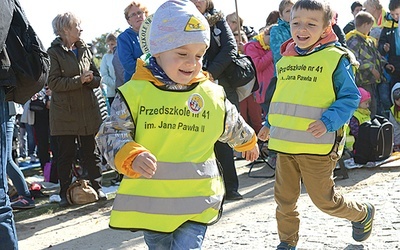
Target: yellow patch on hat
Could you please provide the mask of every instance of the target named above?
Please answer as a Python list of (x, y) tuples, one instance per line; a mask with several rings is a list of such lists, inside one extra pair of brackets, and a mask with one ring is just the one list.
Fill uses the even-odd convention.
[(194, 16), (191, 16), (186, 25), (184, 29), (184, 31), (190, 32), (195, 31), (202, 31), (206, 30), (206, 29), (203, 24), (199, 19)]

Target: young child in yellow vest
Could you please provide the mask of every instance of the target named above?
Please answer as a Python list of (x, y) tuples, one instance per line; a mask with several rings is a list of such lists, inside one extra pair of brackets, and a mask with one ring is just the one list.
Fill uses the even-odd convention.
[(233, 105), (227, 100), (222, 87), (210, 81), (207, 73), (202, 72), (202, 58), (209, 45), (210, 39), (210, 31), (208, 23), (192, 2), (185, 0), (170, 0), (161, 5), (150, 19), (145, 20), (140, 32), (141, 47), (147, 54), (138, 60), (136, 71), (131, 80), (119, 88), (111, 107), (111, 114), (102, 125), (96, 137), (97, 142), (108, 163), (124, 176), (116, 195), (110, 219), (110, 228), (132, 230), (143, 230), (145, 242), (150, 249), (200, 249), (208, 225), (217, 222), (221, 215), (221, 208), (225, 191), (222, 177), (215, 159), (214, 148), (216, 141), (227, 143), (237, 151), (243, 152), (243, 157), (250, 161), (257, 159), (259, 154), (256, 136), (253, 129), (246, 124)]
[(314, 204), (322, 211), (330, 215), (352, 221), (353, 231), (352, 235), (354, 240), (363, 241), (370, 237), (375, 208), (369, 203), (363, 203), (349, 199), (336, 192), (333, 172), (340, 154), (340, 149), (344, 147), (345, 136), (344, 125), (349, 120), (359, 104), (360, 94), (354, 82), (354, 76), (352, 65), (353, 54), (340, 46), (331, 26), (332, 11), (327, 1), (317, 0), (299, 0), (292, 6), (290, 21), (290, 27), (292, 38), (281, 45), (282, 58), (276, 63), (277, 77), (276, 89), (272, 98), (268, 115), (263, 127), (259, 133), (259, 138), (264, 141), (269, 137), (268, 148), (278, 152), (277, 158), (274, 194), (277, 203), (276, 216), (280, 243), (276, 249), (296, 249), (299, 239), (300, 218), (297, 203), (303, 183)]
[(397, 82), (393, 87), (391, 91), (391, 98), (393, 105), (390, 110), (389, 121), (393, 124), (394, 140), (394, 146), (393, 151), (399, 152), (400, 150), (400, 82)]
[(371, 101), (371, 95), (368, 91), (361, 87), (358, 87), (359, 93), (360, 91), (361, 97), (360, 102), (349, 123), (349, 135), (347, 139), (346, 137), (346, 146), (349, 150), (353, 150), (353, 145), (358, 136), (358, 133), (360, 125), (366, 122), (371, 120), (371, 112), (369, 108)]

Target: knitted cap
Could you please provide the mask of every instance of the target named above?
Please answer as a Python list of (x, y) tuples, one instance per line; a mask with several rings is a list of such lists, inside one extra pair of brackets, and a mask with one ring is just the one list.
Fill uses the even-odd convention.
[(363, 88), (362, 87), (358, 87), (358, 89), (361, 95), (360, 103), (361, 103), (367, 100), (371, 99), (371, 96), (369, 92)]
[(141, 31), (139, 31), (141, 47), (144, 52), (148, 52), (153, 55), (180, 47), (186, 45), (196, 43), (204, 43), (208, 48), (210, 41), (210, 35), (209, 24), (205, 18), (191, 1), (187, 0), (169, 0), (160, 6), (154, 14), (149, 20), (145, 20), (142, 25)]

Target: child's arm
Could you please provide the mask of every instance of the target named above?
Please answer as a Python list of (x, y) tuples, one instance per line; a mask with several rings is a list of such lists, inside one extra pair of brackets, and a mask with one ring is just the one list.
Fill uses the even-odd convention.
[(354, 75), (353, 73), (352, 66), (347, 58), (343, 57), (340, 61), (338, 66), (333, 76), (334, 85), (336, 96), (336, 100), (322, 115), (321, 120), (327, 128), (327, 132), (332, 132), (336, 131), (344, 125), (351, 117), (358, 106), (360, 98), (360, 94), (355, 83)]
[(225, 101), (226, 113), (225, 126), (225, 131), (218, 140), (223, 143), (227, 143), (238, 152), (246, 152), (242, 155), (247, 159), (245, 160), (253, 161), (257, 159), (259, 155), (259, 151), (257, 143), (257, 137), (253, 129), (246, 123), (242, 117), (238, 112), (235, 106), (227, 99)]
[(119, 93), (117, 93), (110, 110), (110, 115), (102, 124), (96, 137), (96, 141), (100, 151), (110, 165), (119, 172), (132, 178), (136, 178), (143, 174), (145, 177), (149, 177), (150, 174), (156, 170), (154, 165), (156, 160), (147, 149), (133, 140), (135, 128), (133, 120), (127, 106), (123, 100)]

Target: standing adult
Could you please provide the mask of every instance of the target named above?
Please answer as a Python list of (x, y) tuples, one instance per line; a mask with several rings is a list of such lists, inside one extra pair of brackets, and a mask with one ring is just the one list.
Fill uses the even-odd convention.
[(380, 1), (381, 0), (366, 0), (363, 5), (366, 11), (373, 15), (375, 21), (372, 28), (370, 32), (370, 36), (371, 36), (378, 40), (380, 36), (382, 28), (382, 26), (385, 21), (386, 12), (383, 7)]
[[(363, 6), (359, 1), (356, 1), (352, 3), (351, 8), (351, 12), (354, 18), (355, 18), (356, 15), (362, 10)], [(355, 26), (354, 19), (347, 23), (346, 25), (343, 29), (343, 32), (346, 34), (355, 29)]]
[(102, 194), (98, 181), (101, 177), (100, 169), (96, 166), (95, 157), (95, 142), (94, 137), (101, 123), (101, 119), (98, 101), (93, 90), (100, 86), (101, 77), (93, 61), (92, 53), (87, 45), (80, 37), (82, 30), (80, 26), (80, 20), (73, 13), (67, 12), (68, 13), (59, 14), (54, 18), (52, 23), (54, 34), (57, 36), (47, 51), (50, 56), (51, 62), (48, 85), (52, 91), (52, 95), (50, 109), (50, 127), (51, 135), (56, 137), (58, 148), (58, 157), (57, 161), (60, 184), (60, 194), (61, 200), (59, 206), (64, 207), (69, 205), (66, 197), (66, 193), (71, 181), (71, 166), (75, 162), (76, 156), (77, 143), (79, 148), (81, 164), (88, 172), (88, 176), (92, 186), (96, 190)]
[(0, 64), (0, 143), (0, 245), (2, 249), (18, 249), (18, 243), (13, 214), (10, 204), (10, 200), (7, 194), (8, 189), (6, 168), (7, 166), (7, 152), (13, 145), (8, 144), (6, 138), (7, 128), (7, 124), (9, 113), (8, 103), (6, 101), (6, 89), (16, 86), (15, 75), (12, 74), (10, 58), (8, 56), (6, 48), (6, 41), (10, 27), (15, 7), (19, 4), (18, 0), (0, 0)]
[[(206, 18), (210, 26), (211, 37), (210, 46), (204, 56), (203, 64), (203, 68), (210, 73), (210, 79), (216, 81), (223, 87), (229, 101), (239, 110), (239, 100), (235, 88), (231, 86), (224, 72), (232, 62), (231, 55), (237, 54), (236, 42), (232, 32), (222, 13), (217, 11), (212, 0), (190, 0), (195, 4), (197, 8)], [(222, 167), (227, 200), (238, 200), (243, 198), (238, 191), (239, 183), (235, 166), (233, 151), (231, 147), (225, 143), (217, 142), (215, 145), (215, 150), (216, 156)], [(228, 117), (225, 119), (232, 119), (232, 117)]]
[(124, 83), (130, 80), (136, 69), (136, 61), (143, 53), (140, 47), (138, 33), (141, 25), (148, 15), (148, 11), (147, 7), (142, 4), (138, 2), (133, 1), (126, 7), (124, 11), (124, 15), (130, 27), (120, 34), (117, 39), (118, 46), (117, 47), (118, 58), (124, 69)]

